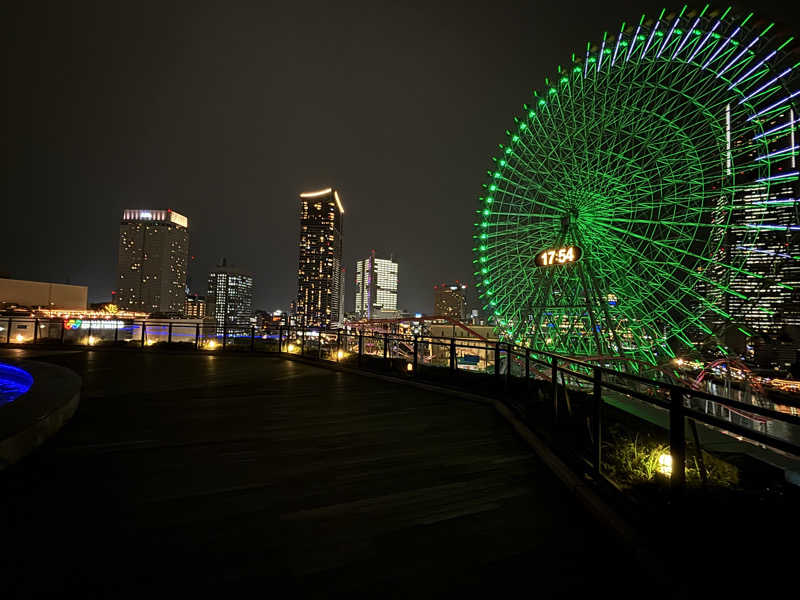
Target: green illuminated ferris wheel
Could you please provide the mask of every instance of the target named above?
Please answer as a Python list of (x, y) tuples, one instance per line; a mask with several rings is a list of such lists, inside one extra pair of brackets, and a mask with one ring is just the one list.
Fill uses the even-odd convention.
[(505, 338), (537, 349), (578, 356), (620, 356), (657, 363), (672, 355), (677, 345), (691, 345), (697, 333), (710, 335), (715, 324), (737, 320), (737, 314), (762, 314), (768, 320), (775, 309), (764, 299), (766, 291), (787, 292), (792, 287), (780, 281), (781, 261), (798, 259), (787, 250), (798, 234), (797, 103), (800, 93), (791, 83), (799, 55), (790, 56), (790, 38), (778, 39), (772, 24), (707, 7), (696, 11), (686, 9), (627, 24), (573, 58), (569, 67), (560, 67), (523, 108), (495, 157), (481, 196), (474, 236), (475, 274), (484, 306)]

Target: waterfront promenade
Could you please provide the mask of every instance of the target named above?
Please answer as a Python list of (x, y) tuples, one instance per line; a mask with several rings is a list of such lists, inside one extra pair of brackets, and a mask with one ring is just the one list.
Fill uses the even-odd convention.
[(83, 378), (81, 405), (72, 420), (39, 450), (0, 474), (0, 525), (3, 529), (2, 589), (21, 597), (84, 591), (92, 596), (127, 597), (192, 591), (239, 595), (250, 589), (263, 596), (284, 589), (305, 596), (438, 597), (471, 593), (493, 594), (523, 585), (538, 597), (580, 597), (586, 593), (660, 597), (661, 587), (648, 579), (634, 559), (575, 503), (571, 495), (490, 406), (434, 392), (265, 356), (223, 356), (115, 351), (45, 352), (3, 349), (0, 359), (16, 356), (52, 362), (72, 369)]

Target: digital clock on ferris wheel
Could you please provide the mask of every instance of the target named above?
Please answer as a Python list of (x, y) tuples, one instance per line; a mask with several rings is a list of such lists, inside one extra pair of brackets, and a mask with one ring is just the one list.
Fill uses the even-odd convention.
[(576, 262), (581, 258), (582, 250), (577, 246), (573, 245), (544, 249), (537, 253), (535, 257), (535, 261), (536, 266), (543, 267), (547, 266), (568, 264)]

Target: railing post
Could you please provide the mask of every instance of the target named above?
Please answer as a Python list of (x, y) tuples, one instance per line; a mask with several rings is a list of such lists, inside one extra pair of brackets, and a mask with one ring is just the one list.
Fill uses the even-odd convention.
[(451, 338), (450, 342), (449, 357), (449, 366), (451, 373), (454, 373), (456, 369), (456, 353), (455, 338)]
[[(114, 334), (114, 342), (115, 346), (118, 342), (119, 324), (119, 322), (120, 322), (115, 319)], [(62, 344), (63, 342), (63, 326), (62, 328)]]
[(254, 345), (255, 339), (255, 326), (251, 324), (251, 338), (250, 351), (253, 352), (255, 351)]
[(526, 346), (525, 351), (525, 371), (526, 385), (527, 387), (530, 377), (530, 351)]
[(418, 348), (419, 344), (418, 341), (418, 337), (415, 333), (414, 337), (413, 348), (413, 365), (412, 370), (415, 377), (417, 376), (418, 364)]
[[(64, 342), (65, 332), (65, 324), (62, 320), (60, 330), (61, 328), (60, 335), (60, 342), (63, 346)], [(115, 336), (115, 340), (116, 342), (116, 338)]]
[(200, 326), (199, 322), (197, 323), (196, 324), (195, 331), (195, 335), (194, 346), (195, 350), (198, 350), (199, 346), (200, 330)]
[(322, 359), (322, 349), (323, 335), (322, 331), (320, 331), (318, 337), (318, 346), (317, 359), (320, 360)]
[(34, 332), (33, 341), (34, 345), (37, 342), (38, 338), (39, 322), (38, 318), (36, 320), (35, 318), (34, 328)]
[(551, 359), (551, 368), (552, 390), (553, 400), (554, 420), (557, 421), (558, 417), (558, 365), (557, 360), (554, 355)]
[(144, 350), (146, 343), (146, 320), (143, 320), (141, 324), (141, 350)]
[(171, 344), (172, 340), (173, 324), (170, 320), (170, 322), (168, 326), (168, 344)]
[(594, 367), (593, 371), (593, 381), (594, 411), (592, 424), (593, 440), (594, 445), (593, 450), (593, 461), (595, 472), (599, 475), (602, 471), (602, 438), (603, 416), (602, 381), (602, 372), (598, 367)]
[(227, 324), (223, 324), (223, 339), (222, 348), (225, 349), (227, 340)]
[(504, 390), (507, 392), (509, 388), (511, 373), (511, 364), (513, 356), (512, 353), (512, 343), (508, 342), (506, 345), (506, 367), (504, 381)]
[(684, 418), (683, 401), (683, 395), (681, 390), (676, 387), (672, 387), (670, 393), (670, 451), (672, 462), (670, 481), (671, 487), (677, 491), (683, 489), (685, 482), (685, 466), (686, 452)]
[(90, 319), (89, 324), (89, 329), (87, 342), (91, 345), (92, 329), (92, 322)]
[(495, 342), (494, 359), (494, 372), (496, 381), (499, 381), (500, 373), (500, 341)]
[(386, 332), (384, 333), (383, 348), (383, 357), (385, 362), (388, 362), (388, 333)]
[(339, 354), (341, 350), (341, 330), (337, 330), (336, 351), (335, 358), (337, 363), (340, 361)]
[(358, 349), (358, 365), (360, 369), (362, 365), (363, 345), (363, 330), (359, 330)]
[(301, 349), (300, 356), (304, 356), (305, 348), (305, 329), (301, 329)]
[(10, 318), (8, 319), (7, 336), (6, 343), (9, 344), (10, 342), (11, 337), (12, 319)]
[(278, 351), (279, 354), (282, 353), (283, 335), (283, 327), (279, 325)]

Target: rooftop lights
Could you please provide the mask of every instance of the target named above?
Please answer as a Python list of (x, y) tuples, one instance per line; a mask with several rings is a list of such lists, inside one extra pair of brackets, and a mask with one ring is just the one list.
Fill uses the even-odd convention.
[(301, 193), (300, 196), (302, 198), (313, 198), (322, 196), (330, 194), (333, 190), (330, 187), (323, 190), (318, 191)]

